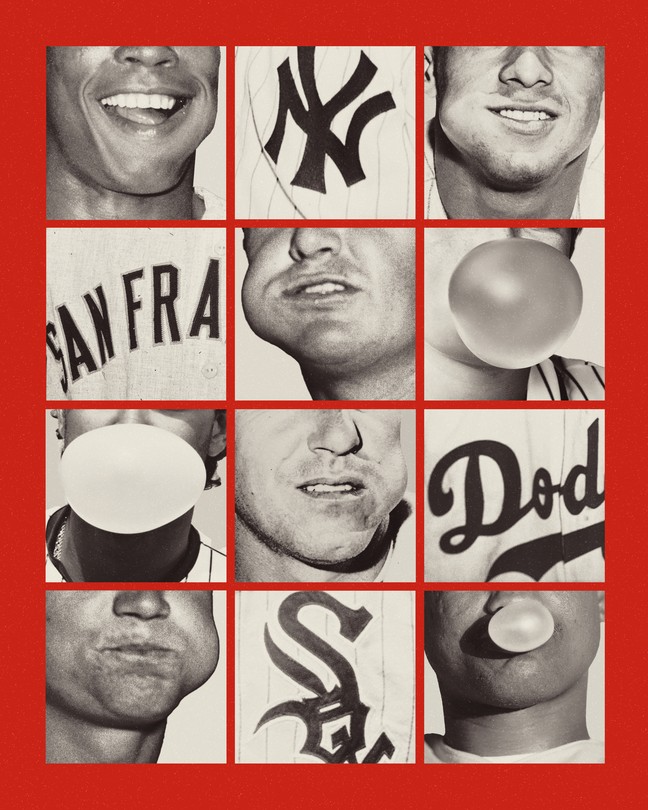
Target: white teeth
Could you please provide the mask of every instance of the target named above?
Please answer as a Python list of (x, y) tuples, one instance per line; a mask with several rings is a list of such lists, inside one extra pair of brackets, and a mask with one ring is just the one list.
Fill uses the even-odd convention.
[(130, 94), (121, 94), (101, 99), (101, 104), (108, 107), (132, 108), (147, 109), (151, 108), (156, 109), (164, 109), (171, 110), (175, 106), (177, 99), (168, 95), (156, 94), (132, 93)]
[(550, 116), (546, 112), (542, 111), (541, 111), (506, 109), (498, 112), (503, 117), (521, 121), (528, 121), (549, 120)]
[(305, 288), (301, 291), (307, 294), (327, 294), (340, 291), (344, 291), (346, 288), (341, 284), (333, 282), (325, 282), (320, 284), (316, 284)]
[(344, 484), (332, 485), (321, 483), (317, 483), (319, 484), (309, 485), (303, 488), (309, 492), (328, 493), (347, 492), (352, 492), (355, 488), (350, 484)]

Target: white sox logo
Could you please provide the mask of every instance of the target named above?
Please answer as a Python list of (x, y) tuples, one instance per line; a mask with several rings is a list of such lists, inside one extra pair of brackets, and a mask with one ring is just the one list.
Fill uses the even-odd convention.
[[(443, 533), (438, 540), (441, 551), (447, 554), (458, 554), (468, 549), (480, 538), (503, 535), (528, 514), (534, 511), (540, 520), (547, 520), (553, 512), (555, 499), (560, 498), (570, 515), (579, 515), (586, 509), (594, 510), (604, 502), (604, 491), (598, 489), (599, 420), (595, 419), (587, 430), (587, 451), (585, 464), (577, 464), (563, 474), (563, 481), (553, 482), (548, 470), (540, 466), (533, 475), (531, 496), (527, 503), (522, 503), (522, 472), (515, 452), (508, 445), (492, 440), (473, 441), (457, 447), (440, 459), (431, 473), (428, 484), (428, 504), (433, 515), (442, 516), (450, 512), (456, 502), (454, 489), (443, 484), (446, 476), (457, 462), (466, 459), (463, 500), (465, 512), (465, 522)], [(538, 581), (554, 565), (562, 560), (567, 562), (604, 545), (604, 522), (591, 523), (584, 521), (583, 527), (568, 533), (553, 533), (518, 545), (500, 555), (488, 572), (487, 580), (511, 572), (521, 572)], [(485, 502), (480, 459), (489, 459), (497, 465), (504, 493), (499, 514), (489, 523), (485, 522)]]
[[(286, 634), (323, 662), (335, 676), (337, 684), (328, 691), (317, 675), (287, 654), (274, 642), (266, 624), (264, 632), (265, 645), (272, 661), (284, 674), (312, 693), (314, 697), (286, 701), (266, 711), (257, 724), (256, 730), (269, 721), (286, 716), (298, 717), (306, 726), (307, 734), (301, 753), (309, 754), (329, 763), (358, 763), (357, 753), (368, 746), (365, 740), (365, 724), (370, 709), (361, 701), (356, 675), (352, 666), (338, 651), (300, 622), (299, 613), (306, 605), (317, 605), (334, 614), (340, 622), (340, 635), (354, 643), (373, 618), (365, 607), (351, 609), (327, 593), (314, 591), (293, 593), (283, 601), (278, 612), (279, 624)], [(396, 748), (383, 731), (370, 747), (362, 762), (377, 763), (384, 756), (391, 758)], [(336, 727), (330, 737), (330, 749), (324, 746), (324, 730), (332, 724)]]

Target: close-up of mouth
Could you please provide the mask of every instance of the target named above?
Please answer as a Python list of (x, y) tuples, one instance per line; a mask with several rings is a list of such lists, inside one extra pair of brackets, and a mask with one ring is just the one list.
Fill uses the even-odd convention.
[(163, 93), (131, 93), (118, 93), (98, 99), (103, 109), (108, 115), (142, 126), (157, 126), (164, 124), (179, 113), (184, 113), (191, 102), (191, 98)]
[(532, 133), (545, 131), (559, 116), (553, 111), (545, 107), (538, 105), (529, 105), (511, 104), (490, 108), (489, 110), (493, 115), (518, 131), (524, 132), (527, 131)]
[(336, 480), (327, 477), (320, 479), (314, 479), (301, 484), (297, 489), (310, 498), (336, 500), (350, 498), (356, 498), (364, 492), (365, 488), (361, 481), (355, 478), (346, 479), (342, 477)]
[(294, 282), (283, 291), (283, 296), (294, 301), (305, 302), (321, 302), (349, 297), (359, 292), (358, 288), (343, 277), (336, 275), (324, 275), (320, 275), (309, 278), (304, 277)]

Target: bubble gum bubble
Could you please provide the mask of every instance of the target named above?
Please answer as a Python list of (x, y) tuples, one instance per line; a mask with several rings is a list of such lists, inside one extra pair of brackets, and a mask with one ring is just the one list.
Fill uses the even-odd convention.
[(97, 528), (121, 534), (134, 534), (163, 526), (185, 513), (195, 505), (205, 485), (205, 466), (199, 455), (185, 440), (166, 430), (144, 424), (116, 424), (92, 430), (74, 439), (66, 449), (61, 460), (61, 476), (66, 497), (73, 510), (88, 523)]
[(485, 243), (470, 251), (457, 266), (449, 282), (449, 303), (457, 331), (465, 345), (476, 357), (495, 367), (513, 369), (530, 367), (546, 359), (556, 352), (575, 328), (582, 308), (582, 287), (578, 273), (569, 259), (557, 249), (537, 240), (522, 238), (509, 238)]
[(554, 623), (552, 615), (543, 604), (533, 599), (523, 599), (510, 603), (496, 612), (488, 624), (488, 632), (491, 639), (497, 646), (506, 651), (518, 653), (531, 651), (545, 644), (552, 637), (554, 630)]

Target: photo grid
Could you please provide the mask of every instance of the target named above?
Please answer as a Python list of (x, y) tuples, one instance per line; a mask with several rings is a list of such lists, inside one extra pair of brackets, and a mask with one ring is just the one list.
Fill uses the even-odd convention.
[(46, 397), (46, 759), (48, 763), (409, 764), (604, 763), (605, 489), (604, 47), (409, 46), (47, 47)]

